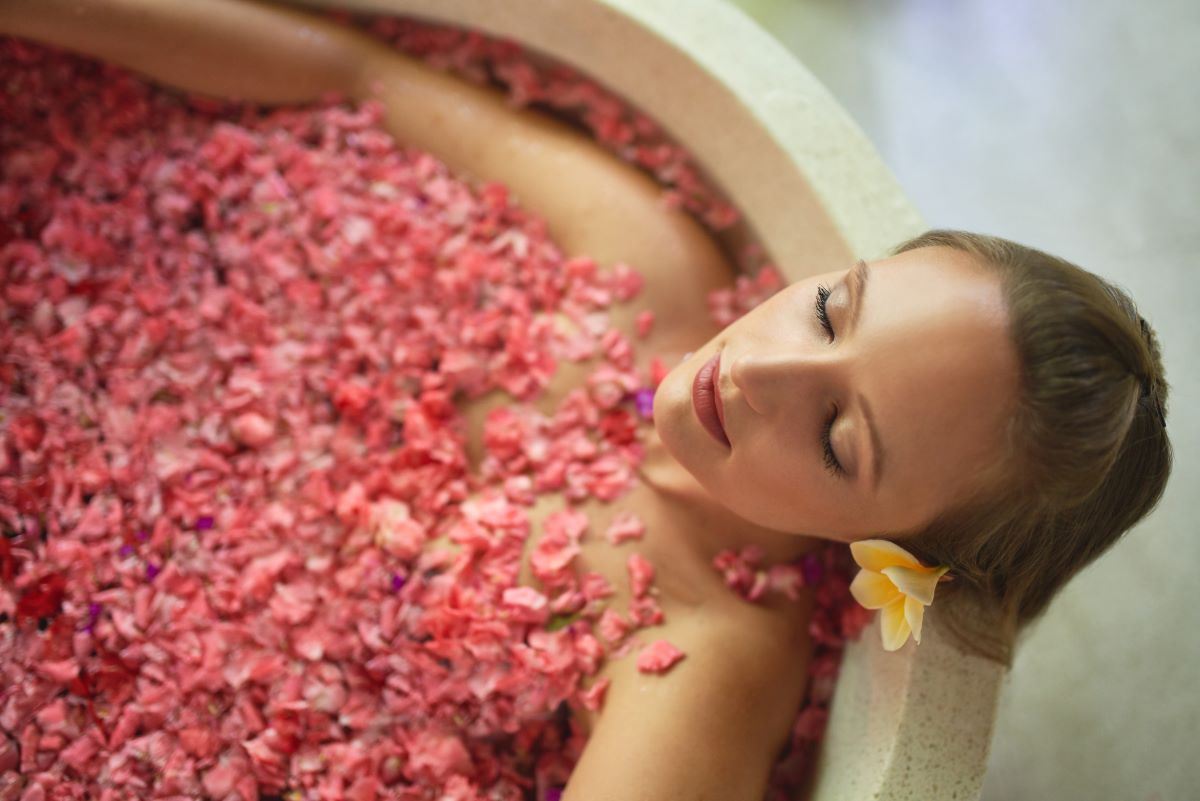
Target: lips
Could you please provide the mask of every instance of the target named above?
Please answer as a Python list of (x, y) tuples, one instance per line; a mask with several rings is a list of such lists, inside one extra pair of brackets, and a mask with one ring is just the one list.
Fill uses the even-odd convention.
[(714, 439), (726, 447), (731, 447), (725, 431), (723, 419), (723, 407), (718, 388), (719, 351), (699, 369), (694, 380), (692, 393), (693, 405), (699, 422)]
[[(722, 394), (720, 390), (720, 353), (718, 353), (717, 360), (713, 370), (712, 385), (716, 411), (723, 433), (726, 431), (725, 424), (725, 418)], [(728, 438), (726, 433), (726, 440)]]

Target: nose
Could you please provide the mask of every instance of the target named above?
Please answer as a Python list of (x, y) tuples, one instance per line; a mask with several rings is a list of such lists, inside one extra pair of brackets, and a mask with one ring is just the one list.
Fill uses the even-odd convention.
[(837, 368), (836, 359), (822, 354), (814, 354), (810, 348), (759, 345), (738, 354), (731, 363), (729, 373), (731, 382), (741, 393), (747, 404), (758, 414), (769, 414), (783, 406), (793, 404), (800, 398), (810, 399), (825, 394), (825, 389)]

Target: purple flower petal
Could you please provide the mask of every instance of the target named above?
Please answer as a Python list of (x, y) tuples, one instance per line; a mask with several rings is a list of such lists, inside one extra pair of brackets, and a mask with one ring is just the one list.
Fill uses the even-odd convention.
[(564, 788), (550, 788), (546, 790), (545, 801), (560, 801)]
[(405, 578), (397, 574), (393, 574), (391, 581), (391, 586), (394, 591), (398, 591), (404, 586), (406, 582)]
[(214, 524), (214, 518), (211, 516), (201, 516), (196, 523), (196, 529), (201, 531), (213, 528)]
[(820, 582), (824, 575), (824, 569), (818, 556), (814, 554), (807, 554), (802, 561), (802, 567), (805, 583), (810, 586), (813, 586)]
[(147, 580), (153, 580), (160, 572), (161, 568), (152, 563), (147, 563), (146, 572)]
[(145, 530), (139, 530), (136, 535), (137, 539), (141, 541), (145, 541), (149, 539), (149, 532)]
[(640, 388), (635, 393), (635, 402), (637, 410), (642, 417), (648, 419), (652, 417), (653, 409), (654, 389), (650, 388)]
[(100, 604), (93, 602), (88, 605), (88, 615), (93, 621), (98, 618), (101, 613), (102, 608)]
[(123, 544), (120, 549), (118, 553), (121, 558), (126, 558), (133, 554), (134, 550), (132, 546), (128, 544)]

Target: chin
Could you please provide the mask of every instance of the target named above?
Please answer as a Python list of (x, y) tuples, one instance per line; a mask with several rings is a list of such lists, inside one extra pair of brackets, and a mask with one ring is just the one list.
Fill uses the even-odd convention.
[(653, 405), (653, 425), (664, 447), (677, 462), (701, 482), (703, 478), (696, 472), (697, 462), (703, 458), (703, 443), (697, 439), (697, 435), (708, 437), (695, 419), (691, 395), (691, 375), (685, 368), (693, 359), (688, 359), (670, 371), (656, 389)]
[(694, 371), (676, 370), (668, 374), (655, 392), (653, 410), (653, 427), (664, 449), (672, 458), (699, 486), (712, 500), (741, 517), (741, 512), (728, 507), (723, 498), (719, 478), (719, 471), (726, 455), (701, 426), (696, 418), (692, 403), (691, 386)]

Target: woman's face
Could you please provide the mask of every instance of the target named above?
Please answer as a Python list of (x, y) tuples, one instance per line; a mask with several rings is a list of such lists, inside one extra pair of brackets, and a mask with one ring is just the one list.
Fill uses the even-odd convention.
[[(654, 399), (654, 424), (666, 449), (721, 504), (749, 522), (777, 530), (848, 542), (916, 530), (979, 486), (985, 470), (1004, 458), (1006, 429), (1018, 387), (1018, 360), (1006, 329), (1007, 317), (999, 278), (959, 251), (934, 246), (793, 283), (738, 320), (674, 368), (659, 386)], [(716, 384), (727, 442), (719, 441), (702, 423), (692, 399), (696, 375), (717, 354)], [(823, 291), (829, 331), (816, 312)]]

